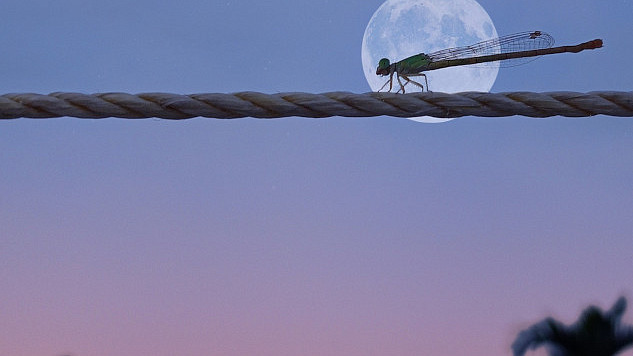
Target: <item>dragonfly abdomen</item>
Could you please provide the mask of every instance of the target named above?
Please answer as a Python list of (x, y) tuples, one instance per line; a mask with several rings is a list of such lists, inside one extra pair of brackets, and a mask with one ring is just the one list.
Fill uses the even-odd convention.
[(598, 48), (602, 47), (603, 43), (601, 39), (596, 39), (591, 41), (572, 46), (563, 46), (550, 48), (513, 52), (502, 53), (475, 57), (464, 58), (460, 59), (442, 60), (432, 62), (420, 71), (426, 71), (444, 68), (454, 66), (466, 65), (489, 62), (505, 60), (528, 57), (532, 57), (551, 54), (562, 53), (576, 53), (585, 50)]

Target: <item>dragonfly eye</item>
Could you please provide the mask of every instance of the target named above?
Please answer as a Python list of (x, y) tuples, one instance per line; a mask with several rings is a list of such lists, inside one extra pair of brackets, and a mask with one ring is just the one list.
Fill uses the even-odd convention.
[(376, 72), (377, 75), (388, 75), (389, 73), (390, 62), (389, 59), (385, 58), (383, 58), (379, 61), (378, 66)]

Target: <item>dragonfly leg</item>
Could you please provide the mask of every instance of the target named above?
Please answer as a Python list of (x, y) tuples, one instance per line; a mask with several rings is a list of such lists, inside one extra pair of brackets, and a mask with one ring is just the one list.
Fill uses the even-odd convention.
[[(401, 90), (404, 95), (405, 91), (404, 85), (408, 84), (409, 80), (410, 81), (406, 76), (398, 74), (397, 79), (400, 86), (400, 89), (395, 93), (399, 93)], [(403, 84), (400, 79), (401, 77), (408, 81), (403, 85)]]
[(385, 84), (377, 91), (379, 92), (384, 89), (387, 84), (389, 84), (389, 88), (388, 92), (391, 92), (392, 88), (392, 85), (393, 73), (391, 73), (390, 76), (389, 80), (385, 82)]
[(401, 76), (407, 81), (407, 85), (410, 82), (419, 87), (424, 91), (424, 86), (421, 84), (415, 81), (411, 80), (408, 76), (424, 76), (425, 80), (426, 87), (428, 93), (428, 84), (427, 79), (425, 74), (421, 73), (417, 74), (411, 74), (407, 76), (403, 75)]
[(425, 80), (425, 84), (427, 89), (427, 92), (430, 92), (429, 88), (426, 74), (422, 73), (420, 73), (420, 76), (423, 76)]
[(404, 87), (411, 82), (415, 83), (415, 82), (411, 80), (411, 79), (406, 76), (403, 76), (401, 77), (405, 78), (406, 82), (404, 82), (404, 84), (402, 86), (403, 94), (404, 92)]
[(389, 84), (391, 80), (387, 80), (385, 83), (377, 92), (379, 92), (383, 90), (387, 84)]

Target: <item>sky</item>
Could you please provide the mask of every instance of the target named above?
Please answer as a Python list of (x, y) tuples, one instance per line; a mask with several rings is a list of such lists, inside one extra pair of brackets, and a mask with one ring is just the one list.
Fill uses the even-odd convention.
[[(436, 125), (389, 117), (307, 119), (303, 118), (222, 120), (198, 118), (183, 121), (67, 118), (0, 120), (0, 355), (28, 356), (191, 355), (355, 355), (511, 356), (510, 346), (519, 331), (549, 315), (569, 323), (590, 303), (608, 309), (621, 294), (633, 301), (633, 120), (595, 115), (590, 118), (463, 118)], [(205, 1), (3, 1), (0, 5), (0, 93), (101, 92), (288, 92), (369, 91), (359, 56), (364, 29), (381, 0)], [(633, 73), (630, 66), (633, 0), (494, 1), (482, 0), (500, 35), (538, 29), (552, 34), (560, 46), (603, 38), (604, 48), (579, 54), (550, 56), (522, 66), (501, 69), (492, 91), (630, 91)], [(633, 322), (630, 310), (624, 320)]]

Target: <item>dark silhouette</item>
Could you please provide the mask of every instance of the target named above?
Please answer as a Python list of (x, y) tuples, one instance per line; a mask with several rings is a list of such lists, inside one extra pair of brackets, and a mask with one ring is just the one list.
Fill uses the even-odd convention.
[(512, 345), (512, 349), (515, 356), (522, 356), (530, 349), (534, 349), (544, 345), (552, 356), (610, 356), (615, 355), (633, 345), (633, 325), (622, 325), (621, 320), (626, 308), (627, 303), (625, 297), (620, 297), (611, 309), (605, 312), (595, 306), (591, 306), (584, 310), (578, 320), (573, 325), (566, 325), (550, 317), (543, 320), (520, 332)]

